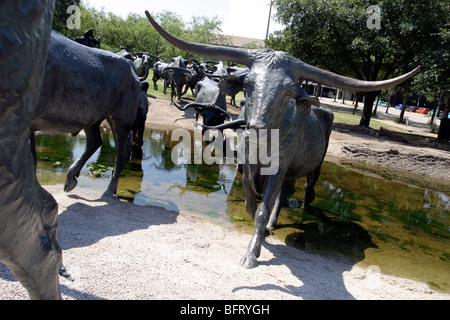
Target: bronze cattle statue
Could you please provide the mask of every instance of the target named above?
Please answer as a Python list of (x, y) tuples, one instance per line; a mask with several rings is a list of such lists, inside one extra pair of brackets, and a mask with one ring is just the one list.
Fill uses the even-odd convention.
[(53, 197), (41, 187), (36, 178), (29, 138), (33, 112), (40, 95), (48, 49), (54, 6), (54, 0), (37, 0), (28, 2), (13, 0), (2, 0), (0, 4), (0, 165), (0, 261), (6, 265), (25, 288), (32, 299), (61, 299), (58, 274), (61, 265), (62, 255), (57, 239), (57, 204)]
[[(407, 74), (391, 80), (370, 82), (349, 78), (314, 67), (284, 52), (267, 49), (245, 49), (193, 43), (182, 40), (171, 35), (159, 26), (146, 11), (149, 21), (164, 38), (180, 49), (198, 55), (218, 60), (229, 61), (248, 66), (250, 70), (245, 79), (244, 87), (246, 94), (245, 109), (243, 115), (246, 129), (241, 134), (245, 138), (253, 131), (270, 133), (273, 128), (279, 133), (279, 168), (274, 174), (263, 175), (264, 166), (259, 162), (255, 164), (247, 163), (243, 164), (243, 184), (246, 197), (246, 208), (250, 215), (255, 216), (255, 232), (248, 249), (241, 263), (245, 267), (252, 268), (257, 266), (265, 230), (272, 210), (277, 204), (284, 179), (293, 179), (303, 176), (307, 176), (304, 205), (308, 205), (314, 200), (314, 185), (319, 175), (322, 162), (327, 149), (333, 115), (325, 109), (311, 107), (319, 102), (308, 96), (300, 86), (298, 79), (307, 79), (322, 84), (344, 89), (362, 92), (372, 92), (395, 86), (410, 78), (417, 72), (418, 68)], [(258, 193), (263, 195), (260, 205), (256, 206), (256, 197)]]
[[(86, 148), (84, 152), (69, 168), (64, 186), (65, 192), (76, 188), (78, 175), (86, 162), (102, 144), (100, 125), (106, 118), (111, 127), (115, 143), (116, 153), (115, 166), (113, 176), (103, 197), (112, 197), (116, 194), (119, 177), (131, 153), (131, 131), (137, 115), (141, 100), (148, 103), (146, 95), (134, 71), (132, 62), (108, 51), (88, 47), (75, 42), (52, 30), (49, 51), (42, 93), (33, 115), (31, 130), (52, 133), (76, 133), (84, 129), (86, 136)], [(144, 106), (145, 114), (149, 106)]]

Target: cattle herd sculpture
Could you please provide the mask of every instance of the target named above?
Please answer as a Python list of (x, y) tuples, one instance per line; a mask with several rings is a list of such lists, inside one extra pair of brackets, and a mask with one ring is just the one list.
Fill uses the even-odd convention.
[[(171, 103), (182, 110), (194, 107), (198, 115), (202, 115), (204, 128), (231, 129), (239, 128), (240, 141), (246, 141), (250, 131), (274, 130), (278, 132), (278, 145), (279, 163), (275, 173), (264, 175), (262, 163), (243, 163), (242, 172), (246, 210), (255, 220), (255, 232), (241, 264), (247, 268), (256, 267), (264, 236), (264, 230), (275, 226), (280, 207), (282, 190), (289, 181), (303, 176), (307, 177), (304, 206), (309, 206), (314, 199), (314, 189), (327, 148), (334, 114), (320, 106), (318, 100), (307, 95), (300, 86), (298, 80), (305, 79), (332, 86), (355, 91), (376, 91), (394, 86), (413, 76), (418, 69), (392, 80), (369, 82), (348, 78), (313, 67), (285, 53), (268, 49), (252, 50), (186, 42), (171, 35), (159, 26), (146, 11), (150, 23), (165, 39), (180, 49), (198, 56), (207, 57), (218, 61), (186, 61), (180, 56), (167, 63), (148, 53), (134, 53), (124, 48), (117, 54), (79, 44), (51, 30), (54, 0), (37, 0), (24, 5), (19, 0), (5, 0), (0, 3), (0, 162), (0, 262), (4, 263), (27, 290), (31, 299), (61, 299), (58, 275), (66, 275), (57, 238), (57, 204), (54, 198), (40, 186), (35, 174), (36, 158), (33, 141), (35, 131), (63, 132), (75, 134), (84, 129), (87, 139), (86, 151), (69, 168), (65, 185), (65, 191), (73, 190), (82, 167), (92, 154), (101, 146), (100, 123), (106, 119), (112, 128), (116, 149), (116, 164), (113, 177), (103, 196), (110, 199), (115, 195), (120, 172), (130, 156), (132, 141), (142, 146), (142, 134), (149, 105), (147, 95), (148, 83), (142, 81), (147, 78), (152, 59), (154, 88), (159, 77), (164, 79), (164, 91), (171, 86)], [(245, 93), (245, 101), (238, 119), (232, 121), (226, 109), (225, 95), (230, 95), (234, 104), (234, 95), (242, 89)], [(190, 89), (196, 98), (195, 102), (183, 107), (177, 106), (173, 98), (179, 98)], [(226, 67), (219, 61), (227, 61), (244, 65), (249, 68)], [(257, 193), (262, 195), (260, 205), (256, 200)]]

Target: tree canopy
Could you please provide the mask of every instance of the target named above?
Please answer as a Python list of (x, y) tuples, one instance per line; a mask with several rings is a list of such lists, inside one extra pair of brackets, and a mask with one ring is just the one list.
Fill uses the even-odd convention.
[[(405, 90), (413, 91), (436, 90), (440, 86), (448, 87), (448, 48), (443, 41), (448, 34), (449, 16), (449, 1), (433, 0), (380, 0), (376, 2), (377, 10), (370, 10), (373, 1), (365, 0), (274, 0), (278, 20), (286, 26), (284, 30), (276, 32), (268, 39), (268, 46), (285, 51), (300, 58), (306, 62), (338, 73), (370, 81), (387, 79), (404, 73), (411, 70), (418, 65), (422, 65), (421, 75), (404, 85)], [(365, 104), (365, 109), (370, 107), (370, 112), (364, 112), (361, 125), (369, 126), (372, 102)], [(373, 28), (374, 19), (380, 23)], [(428, 78), (426, 86), (423, 82)]]
[[(145, 15), (129, 14), (125, 19), (112, 13), (99, 10), (83, 5), (80, 1), (66, 0), (56, 0), (53, 28), (67, 37), (72, 38), (83, 35), (85, 31), (91, 28), (94, 29), (96, 39), (101, 37), (101, 48), (116, 52), (120, 51), (120, 46), (123, 46), (135, 52), (148, 52), (154, 55), (169, 59), (173, 57), (181, 55), (187, 59), (194, 58), (187, 53), (176, 48), (163, 39), (155, 29), (151, 27)], [(210, 18), (201, 16), (197, 17), (192, 17), (190, 22), (186, 22), (178, 15), (169, 11), (158, 12), (151, 15), (165, 28), (174, 35), (192, 41), (206, 43), (229, 44), (230, 40), (221, 34), (221, 28), (222, 22), (216, 17)], [(67, 8), (74, 4), (79, 6), (81, 10), (80, 16), (81, 20), (80, 25), (81, 29), (68, 29), (66, 23), (68, 19), (72, 13), (67, 13)]]

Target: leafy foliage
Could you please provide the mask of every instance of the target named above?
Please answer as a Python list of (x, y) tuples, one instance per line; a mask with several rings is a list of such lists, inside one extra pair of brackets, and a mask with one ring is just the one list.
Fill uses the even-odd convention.
[[(101, 11), (85, 6), (78, 1), (74, 3), (81, 8), (81, 30), (69, 30), (66, 26), (66, 22), (70, 15), (66, 13), (67, 7), (74, 4), (73, 0), (57, 0), (53, 28), (57, 31), (70, 38), (83, 35), (86, 30), (93, 28), (95, 33), (95, 38), (101, 38), (101, 48), (116, 52), (121, 51), (120, 47), (123, 46), (135, 52), (148, 52), (154, 55), (163, 57), (167, 60), (180, 55), (187, 59), (194, 58), (187, 53), (176, 48), (163, 39), (155, 29), (151, 27), (145, 15), (129, 14), (126, 19), (109, 12)], [(222, 22), (216, 17), (211, 18), (205, 17), (192, 17), (191, 22), (184, 22), (181, 17), (174, 13), (169, 11), (158, 12), (151, 15), (160, 23), (160, 25), (174, 35), (192, 41), (205, 43), (224, 44), (229, 44), (230, 40), (224, 36), (220, 35)]]
[(275, 0), (278, 20), (287, 27), (282, 31), (278, 31), (269, 38), (268, 45), (273, 48), (286, 51), (308, 63), (342, 74), (366, 80), (383, 80), (409, 71), (418, 65), (423, 67), (420, 75), (399, 89), (404, 92), (427, 91), (449, 91), (448, 28), (450, 15), (448, 1), (430, 0), (380, 0), (375, 3), (380, 9), (379, 15), (380, 29), (369, 28), (368, 23), (373, 13), (367, 10), (375, 2), (368, 0)]

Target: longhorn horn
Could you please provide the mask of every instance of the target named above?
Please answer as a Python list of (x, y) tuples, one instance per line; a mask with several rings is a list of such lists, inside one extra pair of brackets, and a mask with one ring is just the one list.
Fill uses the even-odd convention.
[(380, 81), (365, 81), (343, 76), (332, 72), (326, 71), (316, 67), (309, 65), (296, 58), (297, 62), (294, 68), (294, 73), (298, 79), (307, 79), (312, 81), (318, 83), (346, 90), (353, 90), (359, 92), (366, 92), (377, 91), (393, 87), (405, 81), (415, 75), (420, 70), (420, 66), (409, 72), (396, 78)]
[(184, 106), (185, 107), (180, 107), (176, 105), (175, 106), (181, 111), (185, 111), (190, 108), (195, 107), (197, 107), (201, 104), (197, 103), (193, 102), (194, 103), (190, 103)]
[(224, 130), (227, 129), (236, 129), (242, 126), (244, 126), (247, 124), (246, 123), (245, 119), (237, 119), (235, 120), (215, 126), (208, 126), (197, 122), (196, 121), (194, 125), (197, 126), (199, 125), (203, 127), (203, 128), (210, 129)]
[(190, 42), (180, 39), (170, 34), (157, 24), (155, 20), (151, 16), (148, 11), (145, 11), (146, 16), (155, 29), (169, 42), (181, 50), (189, 52), (195, 55), (208, 57), (213, 59), (227, 61), (231, 61), (242, 64), (247, 65), (251, 65), (252, 62), (250, 58), (248, 50), (236, 48), (212, 45), (203, 44)]
[[(420, 70), (420, 66), (408, 73), (393, 79), (381, 81), (365, 81), (339, 75), (307, 64), (300, 60), (290, 56), (291, 59), (293, 75), (298, 79), (303, 78), (322, 84), (335, 87), (346, 90), (352, 90), (362, 92), (376, 91), (393, 87), (405, 81), (413, 76)], [(253, 61), (252, 54), (258, 51), (253, 50), (195, 43), (186, 41), (178, 38), (170, 34), (158, 25), (151, 16), (148, 11), (145, 11), (147, 18), (156, 30), (168, 41), (180, 49), (196, 55), (209, 57), (216, 60), (231, 61), (251, 67)]]
[(205, 104), (204, 108), (208, 108), (213, 109), (220, 113), (221, 113), (227, 117), (229, 121), (232, 121), (232, 117), (230, 113), (225, 110), (214, 104)]
[(202, 68), (199, 68), (200, 71), (204, 77), (207, 77), (211, 79), (211, 78), (215, 78), (216, 77), (222, 79), (222, 76), (209, 74), (205, 72)]
[(154, 55), (147, 52), (137, 52), (136, 55), (139, 56), (144, 56), (144, 55), (149, 57), (151, 59), (160, 59), (160, 57)]
[(211, 79), (212, 80), (217, 79), (222, 80), (224, 76), (222, 75), (216, 75), (203, 73), (204, 75), (205, 76)]
[(168, 70), (179, 70), (189, 75), (192, 75), (192, 73), (188, 70), (184, 68), (180, 67), (167, 67), (163, 69), (163, 72), (166, 72)]
[(229, 113), (225, 110), (214, 104), (208, 103), (202, 103), (194, 102), (188, 104), (183, 107), (176, 106), (179, 110), (184, 111), (185, 111), (190, 108), (194, 107), (198, 112), (197, 108), (202, 109), (201, 113), (206, 108), (210, 108), (215, 110), (223, 114), (231, 121), (232, 119), (232, 117), (230, 113)]

